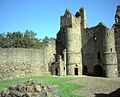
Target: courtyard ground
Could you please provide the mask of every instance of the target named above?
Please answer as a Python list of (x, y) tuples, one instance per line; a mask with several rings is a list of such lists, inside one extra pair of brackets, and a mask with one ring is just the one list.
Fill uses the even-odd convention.
[(72, 92), (78, 95), (80, 95), (86, 97), (120, 97), (120, 78), (109, 78), (95, 77), (91, 77), (86, 76), (82, 77), (71, 81), (74, 83), (80, 84), (83, 88), (79, 89), (78, 89)]

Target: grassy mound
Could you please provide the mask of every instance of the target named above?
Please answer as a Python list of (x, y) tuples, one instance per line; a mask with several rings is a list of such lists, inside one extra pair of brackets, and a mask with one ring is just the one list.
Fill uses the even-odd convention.
[(73, 91), (80, 88), (82, 87), (78, 84), (70, 82), (75, 79), (73, 78), (75, 77), (57, 77), (53, 76), (55, 77), (51, 76), (41, 76), (37, 77), (33, 77), (25, 78), (21, 78), (9, 80), (4, 80), (0, 81), (0, 91), (2, 91), (6, 86), (14, 84), (19, 82), (24, 81), (31, 79), (44, 82), (45, 83), (51, 85), (56, 85), (57, 86), (62, 97), (80, 97), (82, 96), (75, 95), (74, 96)]

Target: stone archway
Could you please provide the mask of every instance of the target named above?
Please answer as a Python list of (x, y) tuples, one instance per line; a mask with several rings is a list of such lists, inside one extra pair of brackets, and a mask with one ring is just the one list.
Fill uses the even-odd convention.
[(94, 68), (94, 75), (96, 76), (103, 77), (104, 75), (104, 71), (102, 66), (100, 65), (95, 65)]

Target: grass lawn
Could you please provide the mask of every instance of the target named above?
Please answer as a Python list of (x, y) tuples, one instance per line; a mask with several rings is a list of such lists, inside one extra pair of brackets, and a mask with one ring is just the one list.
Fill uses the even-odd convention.
[(4, 80), (0, 81), (0, 91), (2, 91), (6, 86), (16, 83), (23, 81), (25, 81), (29, 79), (38, 80), (36, 81), (41, 81), (49, 85), (57, 85), (58, 87), (58, 89), (62, 97), (81, 97), (83, 96), (78, 96), (73, 94), (72, 91), (77, 89), (82, 88), (79, 84), (69, 82), (72, 80), (74, 80), (74, 77), (60, 77), (46, 76), (40, 76), (38, 77), (34, 77), (24, 78), (20, 78), (9, 80)]

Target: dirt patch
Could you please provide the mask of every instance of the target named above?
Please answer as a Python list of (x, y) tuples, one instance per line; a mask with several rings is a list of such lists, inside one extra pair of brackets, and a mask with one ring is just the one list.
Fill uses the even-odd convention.
[(74, 92), (73, 90), (73, 93), (81, 96), (90, 97), (120, 97), (120, 78), (109, 78), (93, 77), (80, 77), (82, 78), (77, 78), (74, 80), (71, 81), (78, 84), (79, 84), (83, 86), (83, 88), (75, 90)]

